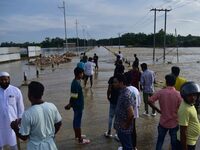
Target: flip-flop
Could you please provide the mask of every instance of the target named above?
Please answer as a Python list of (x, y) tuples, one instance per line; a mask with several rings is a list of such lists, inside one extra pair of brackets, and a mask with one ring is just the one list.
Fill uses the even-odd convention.
[(79, 142), (77, 143), (81, 145), (88, 144), (90, 143), (90, 140), (88, 139), (83, 139), (82, 142)]
[[(86, 138), (86, 135), (81, 135), (81, 138), (84, 139)], [(75, 140), (78, 140), (80, 138), (76, 137)]]
[(104, 135), (106, 138), (112, 138), (112, 134), (108, 134), (108, 132), (105, 132)]

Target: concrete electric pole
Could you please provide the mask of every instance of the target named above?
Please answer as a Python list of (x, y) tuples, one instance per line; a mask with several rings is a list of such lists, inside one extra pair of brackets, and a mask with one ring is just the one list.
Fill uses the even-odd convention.
[(164, 29), (164, 46), (163, 51), (164, 49), (163, 54), (163, 60), (165, 63), (165, 58), (166, 44), (166, 24), (167, 16), (167, 12), (171, 11), (171, 8), (170, 10), (168, 9), (161, 9), (153, 8), (155, 9), (151, 9), (150, 11), (154, 11), (154, 41), (153, 56), (153, 61), (155, 61), (155, 45), (156, 39), (155, 39), (156, 25), (156, 11), (164, 11), (165, 12), (165, 16)]
[(66, 52), (68, 50), (68, 46), (67, 37), (66, 22), (66, 16), (65, 5), (65, 1), (63, 1), (63, 6), (62, 7), (58, 7), (58, 8), (63, 9), (64, 18), (64, 22), (65, 36), (65, 44)]

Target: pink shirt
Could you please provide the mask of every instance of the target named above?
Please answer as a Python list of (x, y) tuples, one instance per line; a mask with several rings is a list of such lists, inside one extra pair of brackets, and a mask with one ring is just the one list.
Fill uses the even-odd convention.
[(173, 128), (177, 126), (178, 124), (178, 114), (177, 116), (178, 109), (182, 100), (181, 96), (179, 92), (174, 89), (176, 88), (172, 87), (169, 86), (165, 88), (160, 90), (157, 92), (152, 96), (149, 99), (150, 102), (154, 102), (158, 100), (159, 102), (161, 112), (160, 121), (160, 125), (164, 127), (165, 128)]

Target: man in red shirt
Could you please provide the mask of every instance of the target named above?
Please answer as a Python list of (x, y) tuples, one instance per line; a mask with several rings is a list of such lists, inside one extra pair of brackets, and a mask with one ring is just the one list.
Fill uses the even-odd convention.
[[(156, 150), (161, 150), (164, 140), (165, 137), (168, 130), (171, 138), (171, 144), (172, 150), (175, 150), (176, 148), (177, 137), (178, 125), (178, 114), (177, 116), (178, 109), (182, 100), (180, 93), (174, 88), (175, 83), (176, 79), (174, 75), (170, 74), (165, 76), (166, 84), (167, 85), (166, 88), (164, 88), (155, 93), (154, 95), (149, 98), (149, 105), (157, 111), (161, 115), (158, 127), (158, 137), (156, 146)], [(154, 101), (155, 102), (158, 101), (159, 103), (160, 109), (154, 105)]]

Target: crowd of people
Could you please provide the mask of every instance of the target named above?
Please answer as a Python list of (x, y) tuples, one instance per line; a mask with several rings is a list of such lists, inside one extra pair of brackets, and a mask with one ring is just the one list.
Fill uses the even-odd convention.
[[(170, 73), (165, 76), (165, 86), (160, 90), (155, 92), (154, 85), (156, 83), (155, 72), (149, 69), (146, 63), (140, 64), (142, 72), (140, 72), (139, 65), (139, 60), (136, 54), (134, 54), (135, 59), (132, 65), (132, 71), (124, 72), (123, 62), (121, 58), (121, 52), (118, 53), (120, 54), (116, 56), (114, 75), (109, 81), (112, 79), (113, 82), (109, 82), (109, 87), (111, 87), (110, 83), (111, 83), (114, 90), (118, 89), (120, 94), (115, 97), (117, 104), (113, 108), (110, 102), (109, 120), (109, 126), (108, 130), (105, 134), (106, 137), (111, 137), (111, 120), (113, 117), (115, 115), (114, 127), (117, 131), (117, 135), (122, 145), (119, 149), (128, 150), (136, 149), (137, 137), (135, 126), (135, 122), (139, 115), (137, 115), (138, 109), (140, 105), (141, 100), (139, 92), (140, 90), (143, 94), (144, 110), (143, 116), (150, 116), (148, 106), (152, 108), (151, 116), (156, 117), (156, 112), (160, 114), (160, 120), (158, 124), (158, 136), (156, 146), (156, 150), (162, 150), (162, 148), (166, 134), (168, 131), (171, 138), (171, 146), (170, 146), (172, 150), (194, 150), (200, 133), (200, 126), (197, 114), (197, 110), (198, 110), (200, 89), (199, 85), (193, 82), (189, 82), (184, 78), (179, 76), (180, 70), (179, 66), (173, 66)], [(158, 100), (159, 107), (154, 103)], [(113, 110), (115, 113), (114, 115), (110, 115)], [(113, 109), (115, 107), (115, 111)]]
[[(200, 134), (200, 125), (197, 114), (198, 105), (199, 105), (198, 99), (200, 94), (200, 89), (199, 85), (184, 78), (179, 76), (180, 70), (179, 66), (173, 66), (170, 73), (165, 75), (165, 86), (161, 89), (155, 92), (154, 85), (156, 82), (156, 77), (154, 71), (150, 70), (145, 62), (140, 64), (136, 54), (133, 55), (135, 59), (132, 65), (132, 69), (126, 72), (123, 64), (124, 58), (120, 51), (116, 56), (115, 67), (113, 74), (108, 80), (107, 94), (107, 98), (109, 102), (108, 127), (104, 135), (107, 139), (113, 137), (112, 129), (114, 126), (114, 136), (121, 144), (118, 150), (137, 150), (137, 136), (136, 121), (139, 117), (139, 111), (142, 100), (140, 93), (143, 95), (144, 111), (143, 115), (147, 117), (151, 116), (156, 117), (156, 112), (160, 114), (160, 119), (158, 123), (158, 134), (156, 146), (156, 150), (162, 150), (162, 148), (166, 134), (169, 132), (172, 150), (195, 150), (196, 143)], [(27, 150), (56, 150), (57, 148), (54, 139), (62, 124), (62, 118), (57, 108), (53, 103), (45, 102), (42, 98), (45, 88), (42, 83), (35, 81), (30, 82), (28, 86), (28, 97), (32, 106), (24, 112), (24, 105), (21, 91), (16, 87), (10, 84), (10, 75), (6, 72), (0, 72), (0, 150), (3, 150), (4, 145), (9, 145), (11, 150), (18, 150), (17, 144), (18, 138), (24, 140), (28, 139)], [(90, 79), (90, 89), (93, 85), (93, 78), (94, 70), (98, 71), (98, 57), (96, 52), (93, 57), (88, 57), (84, 52), (81, 58), (74, 70), (74, 78), (71, 83), (71, 91), (69, 102), (64, 108), (67, 110), (73, 109), (73, 127), (75, 138), (78, 144), (88, 144), (91, 142), (86, 135), (82, 134), (81, 126), (84, 107), (84, 99), (81, 82), (83, 80), (83, 86), (86, 87), (88, 78)], [(149, 105), (152, 109), (151, 114), (149, 112)], [(158, 100), (158, 105), (155, 104)]]

